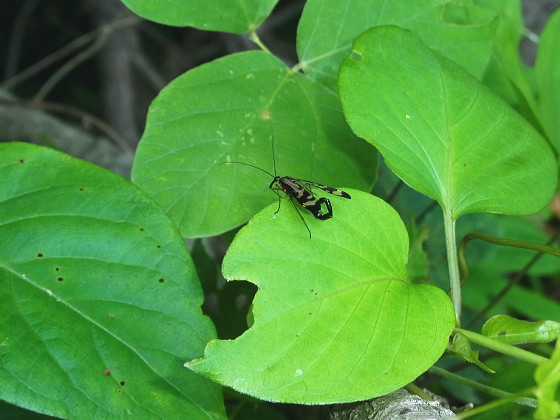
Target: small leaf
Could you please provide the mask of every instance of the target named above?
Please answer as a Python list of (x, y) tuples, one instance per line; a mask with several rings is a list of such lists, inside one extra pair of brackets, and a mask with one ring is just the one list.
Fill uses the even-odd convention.
[(173, 417), (179, 412), (190, 418), (224, 418), (220, 390), (206, 379), (188, 372), (181, 373), (181, 360), (199, 356), (206, 342), (215, 336), (213, 326), (201, 312), (202, 295), (194, 267), (182, 239), (161, 209), (126, 179), (100, 168), (51, 149), (20, 143), (1, 143), (0, 148), (0, 313), (1, 324), (0, 345), (0, 399), (33, 410), (64, 418), (123, 418), (132, 413), (138, 418)]
[(265, 400), (311, 404), (354, 401), (386, 394), (412, 381), (431, 366), (445, 350), (450, 332), (454, 326), (454, 312), (449, 298), (442, 290), (430, 285), (413, 285), (408, 281), (405, 268), (408, 251), (408, 235), (398, 215), (388, 204), (371, 195), (351, 189), (352, 200), (331, 197), (334, 217), (325, 221), (317, 220), (302, 209), (303, 216), (312, 233), (311, 239), (293, 207), (284, 199), (277, 215), (275, 203), (260, 212), (238, 233), (223, 262), (223, 275), (229, 279), (247, 279), (259, 287), (253, 303), (254, 324), (242, 335), (233, 341), (212, 340), (207, 347), (204, 358), (187, 363), (188, 367), (232, 388)]
[(465, 335), (458, 331), (454, 335), (452, 340), (446, 352), (446, 355), (458, 358), (467, 362), (474, 364), (483, 370), (489, 373), (495, 373), (495, 372), (479, 360), (479, 352), (473, 350), (468, 339)]
[(278, 0), (260, 0), (256, 2), (252, 0), (190, 0), (186, 1), (166, 0), (122, 0), (123, 3), (135, 13), (146, 19), (167, 25), (180, 26), (191, 26), (202, 30), (241, 33), (248, 32), (256, 28), (268, 16)]
[(161, 92), (150, 107), (145, 131), (138, 148), (131, 178), (163, 207), (185, 237), (198, 237), (218, 234), (239, 226), (266, 205), (277, 200), (277, 196), (267, 188), (273, 177), (258, 170), (239, 164), (222, 165), (229, 161), (240, 161), (274, 173), (274, 156), (279, 175), (306, 179), (328, 185), (341, 185), (370, 191), (375, 176), (377, 151), (368, 143), (355, 137), (346, 125), (338, 99), (333, 93), (286, 68), (282, 62), (266, 53), (253, 51), (228, 56), (192, 70), (176, 79)]
[(554, 321), (546, 320), (536, 322), (532, 322), (516, 319), (507, 315), (498, 315), (489, 319), (484, 325), (481, 331), (483, 335), (490, 337), (496, 340), (510, 344), (544, 343), (556, 340), (560, 334), (560, 323)]
[(458, 66), (429, 49), (412, 33), (401, 28), (388, 26), (370, 29), (355, 40), (352, 55), (345, 60), (341, 68), (339, 82), (341, 99), (348, 122), (356, 134), (374, 144), (383, 155), (388, 166), (407, 184), (437, 201), (455, 219), (464, 214), (476, 212), (493, 212), (509, 214), (529, 214), (538, 211), (549, 201), (556, 186), (556, 163), (550, 148), (535, 130), (508, 106)]
[(544, 362), (537, 367), (535, 371), (535, 380), (538, 386), (535, 393), (539, 401), (539, 406), (536, 411), (534, 417), (537, 419), (547, 420), (559, 417), (560, 411), (560, 404), (557, 398), (557, 390), (560, 383), (560, 345), (558, 340), (555, 349), (550, 359)]

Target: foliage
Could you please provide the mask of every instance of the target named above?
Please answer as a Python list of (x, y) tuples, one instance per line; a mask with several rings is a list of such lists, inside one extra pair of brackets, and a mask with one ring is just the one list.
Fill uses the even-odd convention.
[(63, 417), (89, 416), (92, 412), (104, 417), (117, 416), (130, 410), (145, 418), (157, 413), (181, 410), (197, 416), (220, 415), (220, 393), (216, 386), (194, 374), (177, 374), (184, 359), (198, 356), (205, 343), (215, 335), (213, 327), (201, 312), (202, 295), (193, 264), (176, 229), (155, 203), (125, 178), (51, 149), (20, 143), (0, 145), (2, 179), (1, 206), (2, 303), (0, 307), (3, 327), (1, 340), (3, 398), (11, 402), (28, 401), (24, 407)]
[[(223, 273), (226, 278), (248, 280), (260, 287), (252, 306), (255, 323), (236, 341), (213, 341), (207, 349), (205, 358), (188, 364), (190, 368), (241, 391), (269, 400), (288, 402), (317, 403), (352, 401), (385, 394), (410, 382), (435, 362), (445, 347), (454, 323), (453, 309), (446, 295), (438, 288), (426, 284), (413, 285), (408, 282), (405, 267), (408, 250), (408, 235), (398, 215), (387, 203), (369, 194), (352, 190), (352, 201), (337, 210), (337, 223), (319, 227), (306, 214), (306, 219), (313, 228), (312, 247), (308, 246), (310, 240), (293, 210), (273, 218), (275, 203), (258, 213), (236, 237), (223, 261)], [(339, 372), (337, 380), (340, 386), (332, 387), (333, 372)], [(277, 241), (288, 233), (290, 241)], [(370, 214), (377, 214), (377, 219), (369, 219)], [(348, 353), (358, 357), (340, 357)]]
[[(557, 188), (560, 131), (554, 111), (560, 108), (557, 43), (560, 32), (560, 11), (555, 12), (544, 31), (535, 68), (526, 68), (518, 58), (516, 47), (522, 32), (519, 4), (499, 2), (308, 0), (299, 23), (296, 44), (300, 62), (290, 68), (263, 45), (256, 32), (277, 2), (122, 0), (141, 17), (164, 24), (248, 34), (260, 50), (228, 55), (190, 70), (169, 83), (153, 101), (135, 158), (131, 181), (52, 149), (15, 142), (0, 146), (0, 283), (2, 331), (0, 338), (0, 399), (28, 409), (60, 417), (212, 418), (226, 418), (219, 384), (261, 400), (302, 404), (322, 404), (357, 401), (383, 395), (411, 383), (428, 370), (457, 382), (440, 384), (441, 394), (458, 397), (457, 386), (469, 386), (472, 398), (457, 403), (479, 402), (481, 391), (493, 400), (458, 416), (466, 418), (511, 402), (537, 407), (534, 418), (548, 418), (558, 413), (558, 350), (550, 343), (558, 338), (559, 304), (537, 288), (524, 287), (520, 281), (559, 283), (558, 248), (529, 244), (530, 240), (546, 242), (544, 210)], [(208, 260), (197, 241), (194, 264), (182, 239), (224, 235), (247, 222), (234, 238), (221, 266), (226, 280), (246, 280), (257, 287), (245, 332), (233, 339), (217, 339), (214, 324), (201, 312), (202, 286), (210, 288)], [(276, 175), (293, 177), (343, 189), (353, 197), (349, 201), (313, 187), (308, 192), (332, 201), (333, 219), (319, 220), (289, 198), (280, 199), (267, 188)], [(505, 355), (529, 365), (536, 384), (515, 383), (514, 389), (498, 389), (499, 378), (511, 369)], [(380, 184), (389, 179), (408, 185), (382, 199), (369, 194), (380, 171)], [(491, 300), (509, 272), (517, 275), (504, 289), (517, 299)], [(443, 367), (464, 367), (448, 358), (438, 361), (444, 353), (482, 369), (453, 373)], [(469, 275), (458, 267), (466, 261), (466, 243), (473, 237), (496, 245), (469, 246)], [(555, 256), (536, 265), (517, 266), (534, 256), (523, 249)], [(441, 207), (441, 213), (423, 211), (419, 192)], [(503, 315), (491, 318), (476, 332), (494, 304)], [(488, 235), (462, 235), (476, 226)], [(514, 259), (497, 245), (516, 248)], [(457, 237), (467, 239), (457, 251)], [(239, 408), (248, 403), (237, 394)], [(541, 212), (530, 219), (518, 217)]]

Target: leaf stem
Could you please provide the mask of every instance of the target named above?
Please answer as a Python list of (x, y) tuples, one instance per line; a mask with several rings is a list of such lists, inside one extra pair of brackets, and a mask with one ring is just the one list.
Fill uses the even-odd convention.
[(413, 383), (406, 384), (403, 388), (411, 394), (415, 395), (421, 398), (425, 401), (434, 401), (434, 398), (421, 388)]
[(466, 246), (471, 240), (476, 239), (497, 245), (537, 251), (540, 253), (544, 253), (560, 257), (560, 249), (548, 246), (558, 238), (558, 234), (552, 237), (550, 241), (545, 245), (535, 243), (504, 238), (496, 237), (478, 232), (471, 232), (464, 237), (459, 247), (459, 260), (462, 277), (466, 279), (468, 275), (468, 268), (465, 256)]
[(450, 279), (450, 294), (454, 306), (456, 318), (456, 325), (460, 327), (461, 301), (461, 288), (459, 270), (458, 265), (457, 248), (455, 228), (455, 224), (451, 212), (444, 209), (443, 213), (448, 265)]
[(255, 43), (260, 49), (270, 54), (271, 54), (270, 50), (268, 49), (260, 39), (257, 34), (256, 30), (252, 30), (249, 34), (251, 41)]
[(467, 337), (469, 341), (487, 348), (512, 357), (530, 364), (538, 365), (548, 360), (547, 358), (517, 347), (498, 341), (486, 336), (471, 331), (458, 328), (456, 331), (460, 332)]
[[(517, 394), (513, 394), (481, 383), (456, 374), (436, 366), (433, 366), (428, 370), (432, 373), (442, 377), (465, 385), (491, 396), (502, 399), (505, 399), (504, 403), (511, 402), (532, 407), (537, 407), (538, 403), (536, 399), (527, 397)], [(470, 413), (473, 411), (471, 410), (465, 413)], [(460, 418), (466, 418), (465, 416)]]
[(497, 304), (526, 274), (529, 270), (545, 253), (553, 255), (560, 256), (560, 250), (550, 246), (560, 238), (560, 230), (558, 230), (549, 239), (545, 245), (535, 244), (526, 242), (494, 237), (480, 233), (473, 232), (465, 236), (459, 245), (458, 255), (461, 280), (462, 285), (468, 278), (468, 267), (465, 256), (467, 244), (473, 239), (483, 240), (491, 243), (506, 246), (523, 248), (538, 251), (517, 273), (513, 279), (506, 284), (468, 324), (473, 325), (485, 316), (485, 314)]
[(519, 397), (514, 394), (513, 395), (507, 396), (501, 398), (479, 406), (473, 408), (455, 415), (455, 419), (465, 419), (481, 414), (486, 413), (491, 410), (492, 410), (509, 403), (517, 403), (535, 408), (537, 407), (537, 403), (531, 404), (526, 403), (522, 403), (518, 400), (525, 397)]

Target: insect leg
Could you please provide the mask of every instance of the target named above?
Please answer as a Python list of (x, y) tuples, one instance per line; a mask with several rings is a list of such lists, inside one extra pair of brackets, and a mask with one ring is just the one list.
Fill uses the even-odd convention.
[(309, 233), (310, 240), (312, 237), (311, 232), (308, 226), (299, 210), (292, 200), (292, 198), (290, 195), (289, 199), (292, 204), (297, 212), (300, 218), (304, 224)]
[(269, 186), (269, 189), (275, 193), (278, 197), (278, 207), (275, 213), (276, 215), (280, 210), (280, 204), (282, 196), (280, 195), (279, 191), (283, 191), (285, 192), (282, 187), (275, 186), (275, 183), (277, 183), (277, 178), (275, 178), (271, 183)]
[(296, 198), (297, 202), (301, 202), (303, 194), (302, 195), (303, 189), (299, 184), (291, 182), (291, 178), (287, 177), (282, 178), (280, 177), (276, 177), (269, 186), (269, 189), (273, 191), (278, 197), (278, 208), (275, 214), (279, 212), (280, 208), (280, 201), (282, 197), (279, 191), (281, 191), (288, 196), (291, 203), (301, 219), (309, 233), (309, 237), (311, 238), (311, 232), (301, 213), (291, 198)]
[(272, 190), (278, 197), (278, 207), (274, 214), (277, 214), (280, 210), (280, 205), (282, 197), (276, 189), (272, 189)]

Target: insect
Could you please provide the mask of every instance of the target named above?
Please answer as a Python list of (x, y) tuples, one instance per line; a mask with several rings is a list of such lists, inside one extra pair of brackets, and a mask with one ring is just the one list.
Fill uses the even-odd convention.
[(297, 212), (307, 229), (311, 239), (311, 232), (301, 214), (291, 199), (295, 198), (302, 207), (307, 210), (316, 218), (320, 220), (327, 220), (333, 216), (332, 206), (330, 200), (323, 197), (317, 198), (311, 190), (311, 187), (316, 187), (333, 195), (350, 199), (350, 195), (344, 191), (311, 181), (286, 176), (282, 177), (276, 175), (276, 167), (274, 151), (274, 146), (272, 149), (273, 155), (274, 175), (267, 171), (259, 167), (243, 162), (236, 161), (222, 162), (225, 164), (235, 163), (252, 167), (265, 173), (273, 178), (268, 188), (278, 196), (278, 210), (274, 213), (278, 213), (280, 209), (281, 196), (279, 192), (281, 191), (289, 197)]

